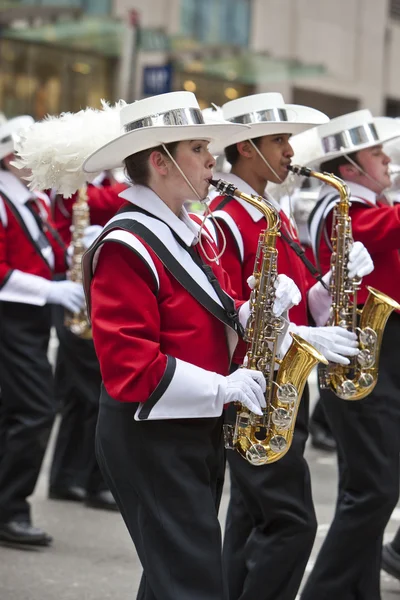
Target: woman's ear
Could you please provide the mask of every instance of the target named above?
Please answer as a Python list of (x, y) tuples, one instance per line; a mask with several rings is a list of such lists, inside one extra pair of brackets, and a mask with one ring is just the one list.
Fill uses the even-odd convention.
[(168, 173), (169, 161), (168, 157), (160, 151), (153, 151), (150, 155), (149, 159), (149, 163), (154, 170), (161, 175), (165, 175)]

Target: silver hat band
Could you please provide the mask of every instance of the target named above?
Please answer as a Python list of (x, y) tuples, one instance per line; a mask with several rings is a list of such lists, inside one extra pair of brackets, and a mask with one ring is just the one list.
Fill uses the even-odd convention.
[(248, 113), (235, 117), (228, 119), (232, 123), (244, 124), (248, 124), (264, 122), (289, 122), (288, 111), (284, 109), (277, 108), (267, 109), (268, 110), (255, 111)]
[(127, 123), (124, 127), (125, 132), (127, 132), (147, 127), (178, 126), (183, 125), (195, 125), (204, 124), (204, 119), (201, 110), (196, 108), (182, 108), (165, 111), (167, 112), (153, 114), (138, 120)]
[(356, 150), (358, 146), (376, 142), (376, 145), (380, 143), (379, 137), (375, 125), (372, 123), (368, 123), (354, 128), (342, 131), (336, 134), (327, 136), (321, 139), (322, 145), (324, 149), (325, 153), (329, 153), (339, 151), (346, 150), (351, 152)]

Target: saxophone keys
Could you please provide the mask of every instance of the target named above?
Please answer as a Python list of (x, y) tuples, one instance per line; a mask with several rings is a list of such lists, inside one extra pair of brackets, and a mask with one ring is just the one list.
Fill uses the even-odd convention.
[(267, 452), (262, 444), (252, 444), (246, 452), (246, 460), (254, 466), (260, 466), (264, 465), (267, 461)]
[(292, 421), (291, 412), (284, 408), (278, 407), (280, 408), (274, 408), (272, 416), (272, 421), (274, 425), (278, 428), (283, 430), (287, 430), (291, 425)]
[(365, 348), (360, 351), (356, 358), (357, 361), (361, 368), (364, 369), (370, 368), (374, 365), (375, 361), (374, 355), (371, 352), (371, 351)]
[(277, 392), (277, 400), (283, 404), (291, 404), (296, 402), (298, 398), (297, 390), (293, 384), (286, 383), (279, 386)]
[(356, 385), (355, 385), (353, 381), (349, 380), (344, 380), (338, 387), (338, 393), (342, 399), (351, 399), (357, 391)]
[(374, 382), (374, 378), (372, 374), (367, 372), (368, 373), (362, 373), (360, 376), (359, 380), (359, 384), (361, 388), (366, 388), (370, 387), (373, 383)]
[(274, 435), (270, 440), (270, 448), (273, 452), (278, 454), (285, 450), (287, 446), (287, 442), (285, 438), (283, 436), (279, 435)]
[(358, 330), (359, 334), (359, 340), (361, 344), (368, 347), (375, 346), (377, 341), (377, 335), (375, 331), (371, 328), (370, 327), (366, 327), (366, 328)]

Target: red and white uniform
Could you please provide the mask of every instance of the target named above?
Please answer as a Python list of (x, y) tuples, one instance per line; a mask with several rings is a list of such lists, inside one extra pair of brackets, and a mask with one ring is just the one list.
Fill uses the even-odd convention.
[[(265, 218), (260, 211), (242, 199), (233, 198), (220, 209), (217, 208), (226, 198), (226, 196), (217, 196), (211, 201), (210, 208), (223, 229), (226, 239), (226, 248), (221, 260), (223, 266), (228, 273), (233, 287), (238, 297), (244, 301), (248, 299), (251, 291), (246, 280), (252, 275), (257, 251), (259, 235), (267, 226)], [(308, 325), (306, 300), (308, 288), (316, 282), (311, 281), (307, 270), (302, 261), (283, 239), (279, 237), (277, 241), (278, 260), (277, 265), (278, 272), (286, 275), (294, 281), (300, 290), (302, 297), (300, 304), (290, 309), (290, 320), (298, 325)], [(258, 194), (244, 181), (231, 173), (222, 175), (224, 179), (232, 183), (241, 191), (248, 194)], [(279, 211), (281, 222), (281, 227), (288, 236), (298, 242), (298, 240), (294, 235), (289, 219), (276, 202), (275, 208)]]
[[(51, 281), (54, 274), (63, 272), (67, 269), (65, 247), (56, 236), (52, 235), (51, 230), (55, 230), (50, 213), (50, 201), (47, 195), (39, 192), (33, 193), (10, 172), (0, 170), (0, 301), (17, 302), (41, 306), (46, 303), (48, 287), (45, 281)], [(44, 224), (44, 230), (39, 225), (41, 220)]]
[[(119, 196), (132, 204), (132, 211), (119, 213), (110, 221), (98, 243), (84, 258), (85, 284), (90, 306), (94, 341), (105, 388), (111, 397), (121, 402), (142, 403), (135, 415), (135, 420), (219, 416), (222, 412), (222, 400), (218, 395), (220, 375), (227, 375), (232, 354), (237, 342), (237, 333), (224, 319), (225, 312), (219, 298), (204, 272), (192, 258), (186, 248), (193, 246), (206, 264), (207, 260), (198, 243), (199, 226), (192, 221), (183, 207), (178, 218), (153, 191), (146, 187), (136, 186), (127, 189)], [(165, 246), (176, 261), (195, 292), (188, 291), (166, 267), (144, 236), (119, 228), (120, 221), (128, 219), (149, 230), (155, 238)], [(225, 292), (231, 293), (229, 279), (220, 262), (211, 263), (212, 270)], [(216, 255), (216, 249), (212, 237), (203, 231), (202, 241), (209, 255)]]
[[(363, 278), (361, 288), (358, 294), (358, 301), (361, 305), (366, 301), (368, 294), (367, 286), (371, 286), (400, 302), (400, 203), (390, 206), (378, 202), (375, 193), (363, 186), (354, 183), (346, 182), (349, 187), (351, 195), (351, 205), (349, 213), (352, 221), (353, 240), (362, 242), (370, 253), (374, 266), (373, 272)], [(337, 192), (327, 185), (321, 188), (319, 203), (313, 213), (310, 223), (310, 231), (314, 252), (318, 258), (323, 272), (329, 268), (331, 253), (330, 241), (332, 225), (333, 209), (339, 198)]]

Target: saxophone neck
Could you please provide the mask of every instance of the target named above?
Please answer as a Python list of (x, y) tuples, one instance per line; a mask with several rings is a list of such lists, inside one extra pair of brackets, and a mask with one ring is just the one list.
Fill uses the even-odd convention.
[(309, 168), (296, 165), (289, 165), (288, 170), (298, 175), (317, 179), (331, 186), (337, 190), (340, 197), (340, 201), (341, 205), (345, 205), (350, 206), (349, 197), (349, 189), (346, 183), (340, 178), (333, 174), (328, 173), (324, 172), (315, 171)]
[(238, 189), (232, 184), (231, 184), (221, 179), (219, 180), (211, 180), (210, 182), (220, 193), (241, 199), (258, 209), (264, 216), (268, 223), (268, 230), (269, 234), (279, 234), (280, 222), (279, 211), (271, 204), (261, 196), (252, 195), (243, 192)]

